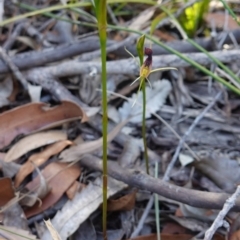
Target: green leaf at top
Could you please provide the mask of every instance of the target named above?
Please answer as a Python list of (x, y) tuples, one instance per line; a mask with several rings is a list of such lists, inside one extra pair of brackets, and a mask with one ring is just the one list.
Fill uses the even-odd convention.
[(143, 35), (138, 39), (136, 47), (136, 49), (139, 57), (140, 63), (141, 66), (143, 64), (144, 54), (144, 49), (145, 35)]

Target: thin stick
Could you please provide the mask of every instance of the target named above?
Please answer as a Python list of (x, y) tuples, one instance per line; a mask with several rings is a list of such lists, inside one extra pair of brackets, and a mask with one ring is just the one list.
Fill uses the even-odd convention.
[(21, 83), (25, 91), (29, 90), (28, 89), (28, 86), (27, 81), (23, 75), (19, 70), (17, 66), (13, 63), (11, 59), (6, 52), (1, 46), (0, 49), (0, 54), (2, 57), (2, 58), (11, 70), (13, 74)]
[(214, 105), (221, 95), (222, 93), (222, 91), (220, 91), (209, 104), (202, 112), (199, 116), (197, 116), (192, 124), (188, 129), (180, 140), (176, 150), (172, 159), (170, 163), (169, 163), (164, 175), (163, 180), (166, 181), (169, 179), (169, 175), (173, 167), (174, 166), (180, 152), (188, 136), (196, 126), (199, 122), (204, 116)]
[(219, 213), (218, 215), (211, 226), (206, 232), (205, 235), (204, 240), (211, 240), (214, 234), (217, 230), (219, 227), (223, 226), (225, 221), (224, 220), (225, 217), (231, 208), (234, 206), (237, 199), (240, 195), (240, 186), (239, 184), (236, 190), (232, 196), (227, 199), (222, 209)]

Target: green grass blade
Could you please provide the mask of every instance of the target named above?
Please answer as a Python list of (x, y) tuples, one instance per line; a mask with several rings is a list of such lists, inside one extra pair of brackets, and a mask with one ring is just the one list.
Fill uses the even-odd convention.
[(226, 9), (227, 9), (229, 13), (238, 24), (239, 26), (240, 24), (240, 20), (239, 19), (233, 11), (229, 6), (225, 0), (220, 0), (224, 6), (225, 8)]

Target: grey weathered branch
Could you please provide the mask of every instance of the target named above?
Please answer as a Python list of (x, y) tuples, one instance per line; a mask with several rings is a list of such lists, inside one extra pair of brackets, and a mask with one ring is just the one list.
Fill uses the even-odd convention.
[[(74, 75), (90, 73), (92, 69), (96, 69), (99, 74), (101, 71), (101, 63), (96, 61), (83, 62), (73, 61), (65, 61), (65, 62), (52, 66), (33, 69), (26, 72), (28, 79), (37, 83), (39, 78), (41, 78), (43, 74), (50, 76), (53, 78), (72, 76)], [(134, 59), (130, 58), (129, 59), (110, 61), (107, 62), (107, 68), (108, 74), (122, 74), (137, 75), (139, 71), (139, 67), (136, 63)], [(191, 65), (178, 57), (174, 55), (166, 55), (164, 56), (153, 56), (153, 68), (170, 67), (187, 67)], [(236, 62), (240, 61), (240, 50), (232, 50), (228, 51), (218, 51), (212, 52), (212, 55), (220, 61), (224, 63), (229, 63)], [(184, 55), (189, 58), (204, 66), (210, 65), (212, 63), (211, 59), (203, 53), (189, 53)]]
[[(137, 170), (131, 169), (125, 169), (115, 162), (108, 161), (108, 174), (112, 177), (120, 181), (127, 183), (128, 185), (153, 192), (170, 199), (178, 201), (189, 205), (194, 207), (210, 209), (222, 209), (225, 202), (231, 195), (223, 193), (217, 193), (200, 191), (177, 186), (163, 181), (159, 179), (157, 179)], [(81, 159), (80, 163), (87, 167), (98, 171), (102, 171), (102, 161), (98, 158), (91, 155), (86, 155)], [(233, 208), (233, 210), (240, 211), (240, 199), (237, 199)]]
[[(50, 49), (45, 49), (42, 51), (33, 51), (25, 53), (21, 53), (11, 57), (11, 61), (17, 66), (19, 70), (28, 69), (35, 67), (41, 66), (45, 64), (62, 60), (68, 58), (72, 57), (88, 52), (95, 51), (99, 49), (99, 44), (96, 38), (91, 37), (90, 39), (85, 39), (80, 41), (67, 44), (60, 45), (57, 47)], [(166, 43), (166, 45), (182, 53), (192, 53), (200, 51), (186, 41), (177, 40), (172, 42)], [(211, 38), (200, 38), (195, 40), (199, 45), (205, 49), (210, 52), (215, 49), (213, 41)], [(119, 46), (118, 48), (110, 52), (120, 57), (129, 57), (128, 53), (125, 51), (123, 46), (121, 47)], [(155, 55), (164, 55), (168, 54), (168, 51), (156, 45), (153, 45), (153, 51)], [(10, 72), (10, 70), (6, 64), (0, 58), (0, 74)], [(237, 42), (240, 42), (240, 29), (235, 29), (231, 33), (235, 38)], [(132, 52), (135, 56), (136, 54), (135, 45), (131, 43), (125, 45), (131, 53)], [(228, 34), (224, 41), (224, 44), (231, 44), (232, 41)], [(108, 45), (109, 46), (115, 45), (118, 42), (110, 41), (109, 40)], [(222, 36), (219, 34), (219, 38)], [(218, 36), (215, 38), (218, 39)]]

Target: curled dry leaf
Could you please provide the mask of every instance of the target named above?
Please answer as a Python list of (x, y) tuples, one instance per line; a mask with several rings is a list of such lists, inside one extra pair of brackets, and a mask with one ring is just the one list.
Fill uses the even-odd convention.
[(4, 160), (5, 162), (9, 162), (13, 161), (17, 159), (28, 152), (37, 148), (41, 147), (45, 145), (51, 144), (58, 141), (65, 140), (67, 139), (67, 134), (62, 131), (54, 130), (55, 131), (51, 131), (36, 133), (25, 137), (19, 141), (9, 150), (5, 156)]
[(75, 181), (69, 188), (66, 192), (67, 197), (71, 200), (73, 199), (75, 195), (81, 188), (85, 186), (86, 185), (82, 185), (79, 181)]
[[(80, 170), (79, 166), (75, 165), (68, 167), (67, 163), (62, 163), (54, 162), (50, 164), (42, 171), (42, 174), (47, 181), (48, 181), (48, 185), (51, 189), (51, 191), (46, 197), (42, 199), (42, 203), (40, 207), (37, 203), (33, 207), (26, 210), (25, 213), (27, 217), (30, 217), (42, 212), (43, 211), (54, 205), (62, 196), (66, 191), (80, 175)], [(37, 191), (35, 190), (39, 187), (40, 181), (39, 175), (31, 182), (25, 186), (31, 191)]]
[(0, 127), (1, 125), (0, 134), (0, 149), (10, 144), (13, 139), (17, 136), (21, 134), (27, 134), (52, 127), (61, 125), (65, 122), (81, 119), (82, 122), (87, 121), (87, 117), (85, 113), (79, 106), (72, 102), (68, 101), (63, 101), (61, 104), (53, 107), (51, 107), (44, 103), (32, 103), (21, 106), (5, 112), (0, 115)]
[(26, 176), (33, 172), (34, 168), (33, 163), (37, 166), (41, 166), (44, 163), (52, 156), (59, 153), (60, 152), (66, 147), (73, 144), (72, 143), (72, 142), (68, 140), (63, 140), (61, 141), (60, 141), (50, 145), (51, 146), (46, 147), (46, 149), (39, 153), (33, 154), (21, 167), (15, 178), (15, 187), (18, 187), (22, 182), (25, 178)]
[(1, 178), (0, 181), (0, 207), (4, 206), (6, 204), (12, 199), (15, 197), (15, 193), (13, 188), (11, 179), (9, 178)]
[(108, 207), (108, 211), (121, 211), (119, 210), (125, 211), (129, 211), (133, 209), (135, 205), (136, 195), (137, 191), (136, 190), (124, 196), (119, 198), (119, 199), (114, 200), (110, 199), (108, 202), (107, 209)]

